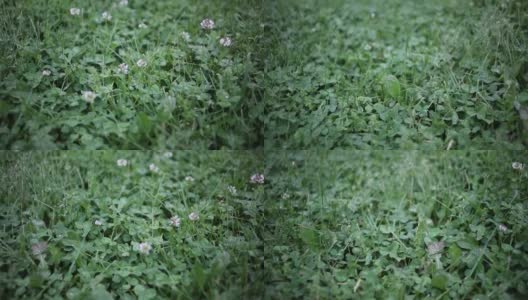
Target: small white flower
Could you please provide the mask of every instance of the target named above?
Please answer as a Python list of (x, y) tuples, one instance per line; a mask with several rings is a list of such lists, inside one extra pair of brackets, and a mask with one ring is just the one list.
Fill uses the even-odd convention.
[(222, 37), (220, 40), (220, 44), (225, 47), (228, 47), (232, 45), (232, 41), (231, 38), (227, 37)]
[(44, 254), (48, 248), (48, 246), (47, 242), (39, 242), (32, 245), (31, 248), (33, 255), (38, 256), (40, 256)]
[(81, 11), (80, 8), (70, 8), (70, 14), (75, 16), (76, 15), (80, 15)]
[(512, 164), (512, 168), (516, 170), (519, 170), (520, 171), (524, 169), (525, 165), (523, 163), (517, 162), (513, 162)]
[(214, 28), (215, 26), (215, 24), (213, 20), (209, 19), (203, 19), (200, 24), (202, 29), (209, 29), (209, 30)]
[(438, 270), (442, 270), (442, 265), (441, 260), (442, 252), (446, 244), (442, 241), (438, 241), (440, 242), (435, 242), (428, 245), (427, 250), (428, 254), (433, 257), (436, 263), (436, 266)]
[(283, 193), (282, 195), (282, 199), (284, 200), (288, 200), (290, 197), (291, 196), (287, 193)]
[(139, 59), (136, 64), (138, 67), (143, 67), (147, 66), (147, 62), (143, 59)]
[(119, 65), (118, 71), (126, 75), (129, 72), (128, 65), (124, 63), (123, 63)]
[(506, 233), (508, 230), (507, 226), (503, 224), (499, 224), (498, 227), (499, 231)]
[(105, 21), (111, 21), (112, 19), (112, 15), (106, 11), (102, 13), (102, 20)]
[(236, 187), (235, 187), (231, 185), (230, 184), (227, 188), (229, 192), (233, 195), (236, 195), (237, 194), (237, 190)]
[(185, 32), (181, 32), (181, 36), (185, 41), (189, 41), (190, 39), (190, 35), (189, 33), (184, 31)]
[(431, 255), (435, 255), (441, 253), (445, 246), (445, 243), (442, 241), (438, 242), (435, 242), (429, 245), (428, 244), (427, 250), (430, 256)]
[(128, 161), (125, 159), (118, 159), (117, 162), (117, 166), (122, 167), (126, 167), (128, 165)]
[(148, 26), (144, 23), (140, 23), (138, 26), (138, 28), (142, 29), (146, 29)]
[(428, 218), (427, 218), (425, 222), (427, 225), (433, 225), (433, 223), (432, 219)]
[(51, 75), (51, 71), (46, 69), (42, 71), (42, 75), (45, 76), (50, 76)]
[(252, 183), (259, 184), (264, 184), (264, 181), (265, 179), (263, 174), (255, 173), (257, 174), (253, 174), (250, 178), (250, 182)]
[(100, 220), (97, 220), (93, 223), (97, 226), (100, 226), (104, 223)]
[(366, 44), (364, 47), (365, 52), (366, 51), (368, 51), (372, 50), (372, 46), (370, 44)]
[(173, 153), (169, 151), (167, 152), (166, 152), (162, 155), (167, 158), (171, 158), (173, 155)]
[(153, 173), (157, 173), (159, 172), (159, 168), (154, 164), (152, 162), (149, 166), (149, 170)]
[(195, 221), (199, 219), (199, 217), (198, 213), (194, 212), (190, 213), (192, 214), (188, 214), (190, 215), (188, 216), (191, 221)]
[(187, 176), (186, 175), (185, 180), (189, 182), (193, 182), (194, 180), (195, 179), (191, 176)]
[(138, 244), (136, 248), (137, 251), (143, 254), (149, 254), (152, 249), (152, 248), (151, 244), (147, 242), (143, 242), (143, 243)]
[(174, 217), (171, 217), (169, 221), (170, 225), (176, 227), (180, 227), (181, 223), (181, 219), (177, 216), (172, 216)]
[(128, 4), (128, 0), (120, 0), (119, 5), (122, 6), (127, 6)]
[(82, 94), (83, 100), (89, 103), (93, 103), (95, 99), (97, 96), (94, 92), (90, 91), (83, 91)]

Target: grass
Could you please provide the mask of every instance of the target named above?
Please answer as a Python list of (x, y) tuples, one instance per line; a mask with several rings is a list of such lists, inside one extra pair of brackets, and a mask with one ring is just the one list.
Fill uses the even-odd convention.
[[(331, 151), (285, 151), (277, 153), (267, 161), (269, 180), (266, 191), (264, 234), (266, 273), (269, 279), (265, 294), (267, 299), (522, 299), (528, 294), (526, 227), (527, 179), (526, 170), (520, 172), (511, 168), (511, 161), (526, 159), (527, 152), (483, 152)], [(428, 252), (428, 245), (443, 242), (444, 249), (436, 255)], [(505, 232), (499, 229), (501, 224), (507, 226)]]
[[(0, 148), (5, 149), (150, 149), (154, 148), (189, 149), (242, 149), (259, 147), (262, 143), (258, 130), (261, 126), (257, 118), (263, 109), (259, 102), (260, 88), (254, 84), (260, 64), (258, 46), (261, 28), (253, 23), (259, 23), (261, 7), (254, 1), (141, 1), (129, 1), (128, 6), (121, 6), (115, 1), (48, 1), (34, 0), (12, 1), (3, 1), (0, 7), (1, 24), (0, 95), (3, 99), (0, 111)], [(203, 30), (199, 25), (204, 18), (212, 18), (216, 26), (211, 30)], [(93, 91), (97, 96), (92, 104), (84, 101), (82, 91)], [(233, 42), (230, 47), (221, 46), (219, 40), (227, 35)], [(119, 64), (128, 64), (129, 74), (119, 71)], [(81, 9), (81, 15), (70, 15), (71, 7)], [(101, 14), (106, 11), (113, 17), (110, 21), (103, 20)], [(136, 65), (141, 58), (148, 64), (144, 68)], [(184, 32), (190, 34), (187, 41)]]
[[(0, 189), (0, 299), (528, 299), (527, 157), (528, 129), (528, 2), (520, 0), (385, 0), (191, 1), (103, 0), (97, 1), (3, 0), (0, 7), (0, 147)], [(215, 28), (203, 28), (205, 18), (214, 20)]]
[[(69, 151), (65, 152), (2, 153), (1, 202), (2, 239), (0, 271), (0, 298), (5, 299), (34, 299), (49, 298), (88, 299), (158, 299), (162, 298), (181, 299), (213, 298), (217, 299), (254, 298), (263, 284), (260, 271), (262, 246), (257, 236), (263, 186), (249, 183), (250, 176), (261, 168), (257, 154), (242, 152), (178, 152), (170, 159), (161, 153), (125, 151)], [(43, 256), (32, 252), (32, 246), (39, 242), (46, 242), (48, 247)], [(152, 251), (147, 255), (137, 251), (134, 247), (143, 242), (151, 243)], [(181, 222), (179, 228), (169, 225), (169, 218), (179, 215)], [(130, 164), (125, 167), (117, 167), (117, 159), (127, 159)], [(192, 222), (187, 216), (192, 212), (198, 213), (199, 219)], [(148, 167), (153, 162), (159, 169), (158, 173), (151, 172)], [(236, 188), (236, 194), (227, 189), (230, 185)]]
[(525, 149), (527, 141), (526, 116), (519, 114), (527, 106), (526, 81), (528, 45), (526, 3), (521, 1), (326, 1), (311, 0), (282, 2), (275, 5), (274, 10), (277, 20), (277, 50), (269, 57), (268, 84), (266, 91), (265, 141), (267, 149), (308, 149), (312, 147), (358, 149), (446, 149), (450, 143), (452, 149)]
[[(0, 273), (0, 294), (1, 298), (136, 299), (388, 299), (426, 298), (431, 299), (524, 299), (528, 293), (528, 256), (526, 207), (528, 172), (512, 169), (512, 161), (526, 163), (527, 152), (465, 151), (408, 152), (403, 151), (278, 151), (268, 155), (243, 151), (181, 151), (168, 158), (164, 153), (129, 151), (61, 151), (57, 152), (2, 152), (0, 191), (3, 196), (1, 204), (2, 239)], [(264, 171), (265, 185), (251, 183), (250, 176)], [(146, 242), (153, 246), (149, 254), (142, 253), (135, 247)], [(48, 244), (42, 253), (35, 253), (33, 247), (42, 241)], [(169, 219), (176, 215), (182, 219), (179, 227), (170, 226)], [(123, 168), (117, 165), (117, 159), (125, 159), (130, 163)], [(187, 216), (192, 212), (198, 213), (200, 219), (192, 221)], [(434, 253), (428, 248), (435, 244), (441, 249)], [(152, 162), (160, 169), (157, 173), (150, 170)], [(228, 186), (237, 188), (234, 194)]]
[[(526, 91), (528, 66), (528, 6), (522, 0), (422, 1), (319, 1), (188, 1), (130, 1), (126, 7), (114, 1), (75, 2), (31, 0), (9, 1), (2, 5), (0, 77), (0, 94), (3, 100), (0, 109), (0, 147), (4, 149), (239, 149), (308, 149), (312, 147), (358, 149), (525, 149), (528, 142), (528, 95)], [(217, 21), (215, 30), (202, 30), (199, 23), (207, 17)], [(83, 91), (93, 91), (97, 96), (92, 104), (82, 100)], [(219, 41), (224, 35), (233, 38), (234, 44), (225, 48)], [(83, 10), (79, 16), (70, 15), (69, 8), (77, 6)], [(119, 73), (119, 64), (129, 65), (129, 75)], [(112, 15), (112, 20), (104, 21), (101, 14), (106, 11)], [(135, 65), (141, 58), (148, 63), (144, 68)], [(183, 35), (183, 31), (191, 34), (188, 41)]]

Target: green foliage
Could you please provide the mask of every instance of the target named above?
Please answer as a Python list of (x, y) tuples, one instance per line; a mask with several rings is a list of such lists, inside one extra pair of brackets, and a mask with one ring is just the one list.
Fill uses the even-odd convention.
[(279, 40), (268, 60), (268, 78), (266, 91), (265, 144), (267, 149), (306, 149), (311, 147), (361, 149), (446, 149), (450, 143), (452, 149), (526, 149), (528, 132), (525, 121), (528, 115), (522, 94), (528, 88), (528, 18), (526, 1), (450, 1), (367, 0), (345, 1), (293, 0), (289, 1), (272, 1), (275, 29), (272, 34)]
[[(6, 0), (0, 7), (2, 37), (0, 63), (0, 149), (146, 149), (157, 148), (186, 149), (255, 148), (262, 145), (258, 131), (261, 126), (257, 117), (263, 110), (260, 100), (259, 89), (251, 84), (258, 75), (260, 60), (252, 58), (260, 52), (260, 8), (255, 1), (142, 1), (129, 1), (128, 6), (120, 6), (114, 1), (88, 1), (82, 2), (29, 0), (17, 1)], [(206, 18), (214, 19), (216, 27), (210, 31), (201, 29), (200, 22)], [(81, 96), (83, 91), (92, 91), (98, 95), (92, 104), (85, 102)], [(232, 37), (233, 45), (225, 48), (218, 42), (224, 36)], [(83, 12), (76, 16), (69, 14), (70, 7), (79, 7)], [(105, 10), (112, 15), (111, 21), (103, 21), (101, 15)], [(128, 64), (128, 74), (119, 71), (119, 64)], [(144, 68), (135, 65), (141, 58), (148, 63)], [(49, 76), (42, 74), (46, 69), (50, 72)], [(187, 41), (184, 31), (190, 35)]]
[[(64, 297), (70, 299), (140, 299), (255, 298), (262, 293), (263, 280), (261, 271), (262, 243), (259, 238), (260, 207), (262, 188), (249, 182), (250, 175), (262, 168), (258, 154), (246, 152), (207, 152), (187, 151), (177, 152), (170, 158), (161, 153), (126, 151), (62, 151), (47, 153), (5, 152), (1, 154), (0, 177), (2, 240), (0, 271), (0, 299), (31, 299)], [(48, 246), (42, 258), (31, 251), (36, 242), (47, 242)], [(150, 254), (142, 254), (133, 247), (142, 242), (148, 242), (153, 246)], [(169, 219), (177, 214), (181, 219), (180, 227), (170, 226)], [(117, 166), (116, 159), (127, 159), (130, 164), (125, 167)], [(187, 215), (196, 211), (201, 218), (192, 222)], [(158, 174), (148, 170), (152, 162), (159, 168)], [(229, 184), (237, 188), (236, 195), (228, 190)], [(247, 213), (254, 210), (255, 217)]]
[[(527, 151), (518, 152), (474, 151), (469, 152), (349, 151), (329, 151), (275, 151), (266, 157), (266, 165), (269, 170), (269, 181), (266, 186), (264, 234), (267, 283), (265, 299), (464, 299), (481, 297), (503, 299), (522, 299), (527, 297), (528, 267), (526, 234), (528, 221), (527, 216), (528, 174), (526, 169), (520, 171), (512, 169), (512, 161), (526, 162)], [(427, 247), (438, 242), (444, 242), (440, 252), (436, 254)]]

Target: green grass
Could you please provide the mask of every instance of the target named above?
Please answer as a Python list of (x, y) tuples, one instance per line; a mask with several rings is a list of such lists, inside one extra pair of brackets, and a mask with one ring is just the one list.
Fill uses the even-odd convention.
[[(129, 151), (63, 151), (59, 152), (2, 152), (0, 189), (1, 199), (0, 298), (5, 299), (52, 298), (83, 299), (400, 299), (524, 299), (528, 294), (527, 170), (514, 170), (512, 162), (526, 163), (527, 152), (465, 151), (408, 152), (404, 151), (277, 151), (267, 155), (246, 151), (179, 151), (170, 159), (161, 153)], [(265, 185), (250, 183), (251, 174), (265, 172)], [(147, 256), (134, 249), (141, 242), (151, 243), (152, 251)], [(443, 242), (445, 247), (437, 254), (428, 253), (428, 247), (434, 242)], [(33, 253), (32, 246), (45, 241), (48, 246), (42, 255)], [(169, 220), (174, 214), (181, 218), (180, 228), (169, 226)], [(117, 159), (126, 159), (131, 163), (125, 167), (116, 166)], [(200, 220), (192, 221), (186, 216), (197, 211)], [(157, 174), (148, 170), (151, 162), (160, 168)], [(236, 187), (236, 195), (228, 190), (229, 185)]]
[[(261, 55), (259, 50), (261, 9), (256, 1), (130, 1), (128, 6), (119, 6), (116, 1), (83, 1), (5, 0), (0, 6), (0, 52), (0, 96), (3, 100), (0, 106), (0, 149), (145, 149), (160, 148), (183, 149), (243, 149), (259, 147), (262, 143), (258, 118), (263, 108), (260, 102), (260, 87), (254, 84), (259, 68)], [(214, 30), (202, 30), (199, 23), (206, 18), (214, 19), (216, 25)], [(94, 91), (98, 96), (92, 104), (83, 101), (82, 91)], [(232, 37), (233, 45), (224, 48), (218, 41), (225, 36)], [(124, 62), (129, 68), (128, 76), (118, 72), (118, 66)], [(111, 14), (112, 20), (105, 23), (100, 17), (105, 10)], [(68, 11), (73, 7), (82, 8), (82, 15), (74, 16)], [(148, 64), (143, 68), (136, 66), (136, 62), (143, 58)], [(188, 32), (191, 38), (187, 42), (181, 32)], [(48, 77), (41, 74), (45, 70), (52, 72)], [(139, 28), (140, 24), (145, 24), (147, 28)]]
[[(528, 2), (521, 0), (330, 0), (247, 1), (131, 0), (124, 7), (119, 0), (78, 1), (48, 0), (0, 0), (0, 149), (13, 150), (0, 152), (0, 299), (528, 299), (528, 158), (528, 48)], [(199, 23), (208, 17), (216, 22), (213, 30), (202, 29)], [(251, 176), (260, 172), (266, 177), (263, 184), (252, 182)], [(219, 39), (228, 36), (234, 41), (230, 47), (222, 46)], [(96, 94), (94, 100), (82, 95), (88, 90)], [(69, 13), (74, 6), (81, 9), (79, 16)], [(513, 162), (523, 163), (524, 169), (514, 168)], [(111, 14), (111, 20), (102, 20), (105, 11)], [(119, 69), (128, 64), (128, 75)]]
[(528, 54), (528, 8), (525, 1), (453, 1), (449, 0), (419, 1), (394, 0), (390, 1), (294, 1), (277, 3), (273, 8), (276, 19), (276, 50), (269, 57), (268, 78), (266, 92), (265, 140), (267, 149), (308, 149), (312, 147), (359, 149), (446, 149), (452, 140), (452, 149), (526, 149), (528, 130), (526, 121)]
[[(359, 149), (525, 149), (528, 142), (528, 15), (526, 1), (512, 0), (356, 1), (291, 0), (287, 1), (152, 1), (136, 0), (124, 8), (111, 1), (74, 2), (34, 0), (5, 1), (0, 8), (1, 23), (0, 96), (0, 149), (239, 149), (307, 149), (311, 147)], [(200, 20), (211, 17), (218, 25), (211, 31), (200, 29)], [(83, 102), (82, 91), (93, 91), (98, 95), (93, 104)], [(231, 36), (235, 42), (230, 48), (219, 44), (221, 36)], [(131, 72), (125, 76), (117, 71), (120, 63), (127, 63)], [(70, 16), (70, 7), (82, 7), (81, 16)], [(101, 20), (103, 10), (114, 16), (108, 23)], [(143, 68), (135, 66), (140, 58), (149, 64)], [(190, 34), (189, 42), (181, 36), (184, 31)], [(41, 75), (44, 70), (50, 70), (51, 76)], [(148, 28), (137, 28), (143, 22)]]
[[(528, 179), (526, 169), (520, 172), (511, 168), (512, 161), (526, 161), (527, 152), (470, 152), (344, 151), (298, 152), (277, 152), (266, 162), (269, 180), (266, 191), (264, 235), (267, 286), (265, 298), (272, 299), (524, 299), (528, 294), (528, 243), (527, 211)], [(427, 248), (431, 243), (443, 241), (446, 248), (436, 257), (428, 253)], [(500, 223), (507, 227), (506, 232), (499, 230)]]
[[(86, 151), (68, 151), (47, 153), (2, 153), (0, 186), (1, 204), (0, 299), (32, 299), (55, 298), (82, 299), (161, 299), (212, 299), (257, 298), (264, 283), (261, 277), (262, 245), (258, 238), (263, 187), (249, 183), (250, 175), (262, 169), (257, 154), (245, 152), (178, 152), (170, 159), (160, 153), (115, 151), (94, 152)], [(43, 257), (33, 254), (31, 246), (39, 242), (47, 242), (48, 248)], [(150, 242), (153, 250), (147, 255), (134, 251), (134, 244)], [(182, 219), (178, 229), (169, 225), (169, 219), (175, 215)], [(118, 167), (115, 160), (124, 158), (131, 163), (126, 167)], [(148, 166), (152, 162), (160, 168), (159, 173), (148, 172)], [(196, 221), (189, 220), (188, 215), (196, 211), (200, 218)], [(229, 184), (237, 188), (236, 194), (232, 194), (228, 189)], [(103, 222), (99, 227), (94, 222), (99, 220)], [(186, 176), (192, 176), (194, 181), (187, 180)]]

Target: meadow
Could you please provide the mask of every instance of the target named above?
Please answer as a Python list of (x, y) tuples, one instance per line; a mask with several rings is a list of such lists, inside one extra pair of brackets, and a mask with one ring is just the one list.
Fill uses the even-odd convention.
[(155, 0), (0, 0), (0, 299), (474, 299), (528, 299), (528, 37), (528, 1), (520, 0)]
[(4, 299), (357, 299), (524, 299), (528, 293), (527, 197), (528, 193), (527, 152), (471, 151), (444, 151), (422, 152), (396, 151), (279, 151), (267, 155), (246, 151), (186, 151), (164, 152), (112, 151), (60, 151), (56, 152), (1, 153), (0, 186), (1, 202), (0, 297)]
[(424, 150), (453, 149), (525, 149), (528, 142), (528, 4), (521, 0), (346, 1), (338, 0), (240, 1), (163, 1), (127, 0), (79, 2), (30, 0), (5, 1), (2, 6), (0, 76), (0, 148), (5, 149), (194, 149), (292, 149), (417, 149)]
[(528, 1), (479, 0), (467, 1), (445, 0), (418, 1), (396, 0), (368, 0), (349, 1), (293, 0), (289, 1), (273, 1), (269, 8), (275, 20), (272, 33), (275, 49), (267, 58), (268, 65), (265, 95), (265, 148), (270, 149), (309, 149), (316, 147), (327, 149), (480, 149), (525, 149), (528, 142)]
[(256, 51), (262, 29), (258, 24), (261, 17), (257, 1), (159, 1), (131, 0), (99, 1), (27, 0), (17, 1), (5, 0), (0, 5), (0, 98), (0, 148), (17, 150), (92, 149), (242, 149), (255, 148), (262, 144), (258, 117), (264, 109), (260, 101), (261, 88), (254, 83), (260, 69), (261, 53)]
[(195, 152), (77, 151), (2, 153), (0, 189), (1, 203), (0, 298), (5, 299), (229, 299), (255, 299), (264, 282), (261, 276), (263, 246), (258, 238), (261, 206), (264, 190), (262, 184), (252, 179), (263, 167), (254, 153), (234, 152)]
[(527, 216), (528, 174), (525, 165), (528, 152), (483, 151), (284, 151), (275, 153), (266, 165), (269, 180), (266, 184), (265, 212), (263, 237), (265, 270), (268, 279), (265, 299), (524, 299), (528, 293), (528, 271)]

